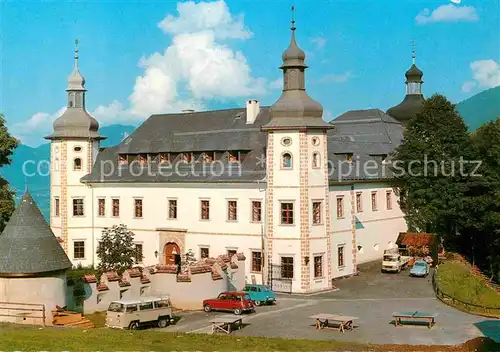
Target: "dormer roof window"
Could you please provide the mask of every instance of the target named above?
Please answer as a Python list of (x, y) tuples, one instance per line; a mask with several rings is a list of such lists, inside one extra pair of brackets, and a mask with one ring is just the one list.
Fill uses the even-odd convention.
[(118, 156), (118, 161), (119, 165), (124, 165), (128, 164), (128, 160), (127, 156), (128, 155), (122, 154)]
[(147, 154), (139, 154), (137, 159), (140, 165), (145, 165), (147, 163), (148, 159)]

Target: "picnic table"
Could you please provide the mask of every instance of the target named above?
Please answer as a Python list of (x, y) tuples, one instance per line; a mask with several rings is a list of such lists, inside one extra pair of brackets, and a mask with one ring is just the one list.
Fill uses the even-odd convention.
[(410, 311), (406, 312), (397, 312), (393, 313), (395, 327), (402, 325), (401, 320), (412, 321), (423, 321), (428, 323), (428, 328), (432, 328), (435, 323), (435, 319), (438, 314), (429, 313), (416, 311)]
[(211, 320), (212, 328), (212, 334), (215, 334), (217, 332), (222, 332), (226, 334), (230, 334), (232, 329), (232, 325), (237, 325), (237, 329), (241, 329), (242, 323), (242, 317), (234, 315), (219, 315), (221, 316), (216, 316)]
[[(318, 330), (322, 330), (324, 328), (332, 328), (337, 330), (343, 333), (347, 330), (354, 330), (353, 321), (359, 318), (356, 317), (339, 315), (322, 313), (318, 314), (309, 317), (316, 320), (315, 328)], [(331, 327), (329, 322), (333, 322), (339, 326), (337, 327)]]

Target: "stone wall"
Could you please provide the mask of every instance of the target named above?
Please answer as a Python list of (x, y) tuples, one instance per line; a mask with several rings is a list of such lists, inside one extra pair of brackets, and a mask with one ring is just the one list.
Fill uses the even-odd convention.
[(242, 290), (245, 285), (245, 256), (239, 252), (231, 258), (226, 255), (204, 259), (189, 266), (185, 273), (177, 273), (176, 265), (158, 265), (144, 268), (141, 270), (136, 268), (127, 270), (121, 277), (114, 272), (104, 273), (99, 280), (93, 275), (84, 275), (85, 289), (88, 294), (83, 303), (83, 314), (90, 314), (97, 311), (105, 311), (111, 302), (123, 299), (137, 299), (143, 296), (169, 295), (174, 308), (182, 310), (193, 310), (202, 309), (202, 300), (209, 298), (215, 298), (220, 292), (228, 290)]

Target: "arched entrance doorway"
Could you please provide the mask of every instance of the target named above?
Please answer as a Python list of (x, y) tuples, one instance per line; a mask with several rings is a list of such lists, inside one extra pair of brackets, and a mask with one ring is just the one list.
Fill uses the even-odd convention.
[(181, 254), (179, 246), (176, 243), (172, 242), (168, 242), (164, 247), (163, 255), (164, 257), (164, 264), (168, 264), (167, 265), (171, 264), (180, 265), (181, 259)]

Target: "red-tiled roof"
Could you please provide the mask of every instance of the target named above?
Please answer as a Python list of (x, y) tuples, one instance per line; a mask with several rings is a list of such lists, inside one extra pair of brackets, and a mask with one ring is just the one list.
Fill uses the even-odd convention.
[(398, 245), (415, 246), (426, 246), (424, 245), (430, 246), (435, 239), (435, 235), (426, 233), (415, 233), (408, 232), (404, 233), (400, 233), (397, 242)]

